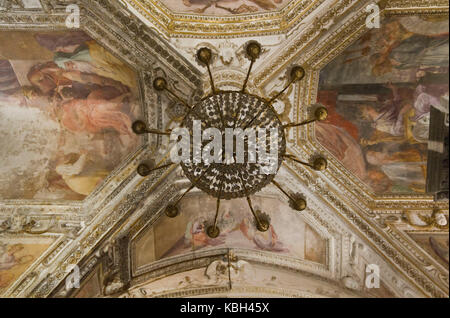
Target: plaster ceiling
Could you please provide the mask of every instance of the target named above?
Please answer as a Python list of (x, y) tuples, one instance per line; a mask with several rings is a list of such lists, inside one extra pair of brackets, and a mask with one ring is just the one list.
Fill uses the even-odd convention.
[[(448, 92), (448, 51), (448, 14), (448, 4), (441, 1), (401, 1), (379, 2), (383, 10), (381, 29), (366, 30), (366, 1), (272, 1), (273, 6), (250, 1), (185, 2), (165, 1), (76, 1), (83, 8), (79, 39), (65, 27), (65, 2), (47, 0), (37, 3), (27, 1), (0, 9), (0, 64), (3, 83), (0, 99), (0, 132), (8, 151), (2, 158), (0, 190), (0, 266), (0, 296), (128, 296), (173, 295), (190, 290), (186, 295), (202, 295), (204, 289), (212, 288), (207, 294), (290, 295), (300, 297), (348, 296), (353, 297), (448, 297), (448, 200), (437, 202), (425, 191), (426, 141), (417, 129), (393, 131), (396, 122), (391, 118), (381, 123), (372, 120), (388, 109), (405, 110), (407, 123), (416, 125), (427, 111), (416, 102), (420, 92), (439, 99)], [(191, 104), (210, 91), (206, 70), (194, 58), (198, 47), (209, 46), (215, 55), (211, 73), (219, 88), (238, 89), (245, 77), (249, 62), (244, 53), (245, 43), (254, 38), (263, 45), (262, 55), (255, 65), (247, 90), (266, 97), (273, 96), (288, 82), (286, 71), (292, 64), (304, 65), (307, 75), (301, 83), (290, 88), (274, 106), (284, 124), (308, 119), (317, 101), (326, 105), (331, 112), (328, 121), (306, 128), (292, 129), (287, 137), (289, 152), (306, 161), (318, 153), (328, 158), (329, 168), (323, 174), (288, 162), (276, 178), (292, 192), (306, 195), (309, 207), (301, 215), (293, 211), (276, 188), (268, 187), (254, 199), (270, 214), (274, 224), (268, 235), (258, 235), (249, 230), (246, 214), (239, 200), (226, 202), (221, 222), (229, 230), (217, 241), (208, 241), (201, 227), (213, 216), (213, 202), (195, 190), (181, 205), (182, 216), (173, 222), (160, 215), (165, 205), (177, 198), (188, 185), (180, 168), (158, 171), (144, 179), (135, 174), (136, 166), (143, 161), (164, 162), (168, 156), (168, 139), (151, 136), (137, 137), (128, 134), (126, 122), (139, 118), (159, 129), (172, 129), (184, 115), (178, 102), (153, 90), (152, 81), (157, 76), (167, 77), (170, 87)], [(28, 76), (33, 65), (55, 63), (60, 76), (68, 82), (66, 90), (45, 90)], [(231, 258), (236, 255), (235, 289), (229, 289), (219, 270), (203, 276), (204, 269), (219, 269), (224, 257)], [(383, 269), (382, 288), (374, 292), (363, 288), (366, 266), (376, 263)], [(64, 290), (64, 280), (74, 265), (80, 266), (83, 279), (82, 290)], [(96, 92), (94, 100), (105, 110), (96, 116), (86, 115), (89, 96)], [(222, 5), (233, 9), (257, 6), (258, 11), (235, 14), (218, 7)], [(410, 103), (398, 109), (395, 96), (399, 90)], [(90, 76), (75, 77), (70, 58)], [(272, 282), (267, 273), (273, 266), (285, 268)], [(262, 284), (250, 280), (248, 273), (259, 273)], [(72, 51), (59, 54), (65, 38)], [(289, 285), (290, 277), (298, 277), (299, 284)], [(64, 108), (64, 104), (78, 102), (77, 106)], [(411, 47), (411, 38), (422, 46)], [(202, 13), (196, 9), (213, 4)], [(90, 58), (82, 56), (87, 45)], [(47, 41), (39, 42), (40, 35), (47, 35)], [(177, 286), (182, 277), (191, 278)], [(73, 93), (87, 92), (74, 99)], [(168, 281), (158, 280), (163, 276), (170, 276)], [(161, 290), (164, 285), (177, 287)], [(305, 289), (294, 287), (304, 283)]]

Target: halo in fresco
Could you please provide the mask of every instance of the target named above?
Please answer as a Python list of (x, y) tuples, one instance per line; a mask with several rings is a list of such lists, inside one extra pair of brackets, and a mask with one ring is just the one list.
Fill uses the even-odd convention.
[(138, 146), (139, 140), (131, 130), (131, 122), (140, 115), (136, 75), (128, 66), (108, 52), (82, 31), (48, 32), (0, 31), (0, 124), (0, 199), (81, 200), (90, 194), (120, 162)]
[(281, 9), (291, 1), (288, 0), (160, 0), (164, 5), (174, 12), (179, 13), (185, 13), (222, 16), (226, 15), (247, 14), (252, 13), (276, 11)]
[(318, 102), (325, 104), (329, 111), (328, 119), (324, 122), (316, 123), (316, 138), (324, 146), (349, 170), (378, 193), (425, 193), (427, 161), (427, 148), (431, 106), (448, 115), (448, 73), (449, 67), (448, 16), (443, 18), (425, 18), (417, 16), (387, 18), (379, 29), (370, 30), (321, 71), (318, 96)]

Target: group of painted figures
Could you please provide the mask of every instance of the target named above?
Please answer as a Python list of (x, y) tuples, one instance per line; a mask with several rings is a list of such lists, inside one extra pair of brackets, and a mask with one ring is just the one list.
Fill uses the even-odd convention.
[[(34, 39), (43, 49), (51, 51), (53, 55), (53, 60), (36, 63), (30, 67), (26, 74), (17, 74), (17, 61), (0, 60), (0, 107), (7, 113), (7, 107), (15, 107), (36, 108), (43, 112), (48, 118), (60, 126), (56, 157), (48, 164), (52, 166), (47, 172), (45, 190), (21, 196), (31, 198), (49, 198), (49, 192), (53, 192), (52, 198), (79, 199), (91, 193), (137, 141), (136, 137), (131, 130), (131, 122), (138, 113), (136, 98), (136, 75), (128, 66), (116, 58), (82, 31), (75, 32), (34, 34)], [(73, 192), (69, 195), (58, 195), (58, 189), (64, 192)]]
[(408, 30), (408, 20), (393, 18), (379, 30), (369, 32), (343, 53), (339, 61), (331, 63), (321, 74), (324, 78), (319, 89), (318, 100), (329, 107), (329, 119), (325, 122), (316, 124), (316, 137), (326, 147), (350, 170), (379, 193), (392, 192), (425, 192), (428, 135), (430, 122), (431, 107), (448, 114), (448, 31), (436, 34), (418, 34)]

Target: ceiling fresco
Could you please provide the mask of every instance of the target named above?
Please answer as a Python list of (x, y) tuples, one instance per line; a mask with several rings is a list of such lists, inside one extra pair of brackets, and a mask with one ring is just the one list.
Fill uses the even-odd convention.
[[(221, 229), (220, 235), (216, 238), (212, 239), (207, 236), (204, 229), (209, 225), (211, 216), (209, 212), (215, 208), (215, 199), (196, 196), (185, 200), (180, 207), (182, 211), (180, 218), (173, 219), (161, 218), (157, 220), (151, 229), (141, 235), (135, 244), (135, 252), (136, 267), (143, 266), (160, 259), (202, 250), (210, 248), (225, 247), (237, 247), (283, 254), (321, 264), (326, 266), (327, 254), (327, 240), (323, 237), (313, 228), (302, 220), (301, 216), (286, 205), (281, 205), (277, 199), (258, 199), (254, 201), (255, 209), (262, 209), (273, 221), (268, 232), (261, 233), (254, 229), (254, 221), (244, 199), (227, 201), (223, 203), (223, 215), (220, 219), (218, 225)], [(169, 230), (173, 234), (169, 237), (165, 235)]]
[(320, 73), (319, 91), (317, 101), (327, 106), (330, 113), (326, 122), (316, 124), (315, 131), (318, 141), (349, 170), (368, 185), (377, 193), (424, 193), (426, 183), (428, 134), (430, 119), (430, 109), (433, 107), (448, 114), (448, 90), (449, 41), (447, 17), (435, 18), (413, 16), (409, 17), (392, 17), (385, 20), (380, 29), (370, 30), (325, 67)]
[(49, 238), (12, 238), (8, 239), (0, 238), (0, 294), (12, 284), (48, 249), (54, 240)]
[(0, 31), (0, 135), (1, 158), (0, 175), (0, 199), (81, 200), (90, 194), (121, 161), (140, 144), (130, 128), (132, 121), (140, 115), (136, 73), (83, 32), (52, 32)]
[[(0, 297), (404, 297), (449, 298), (448, 243), (449, 218), (448, 199), (438, 200), (426, 190), (431, 112), (437, 111), (448, 120), (448, 2), (441, 0), (148, 0), (0, 0), (0, 211)], [(221, 200), (217, 221), (221, 232), (217, 238), (209, 238), (204, 229), (213, 222), (216, 201), (195, 188), (184, 196), (190, 185), (181, 168), (173, 167), (155, 170), (144, 178), (136, 172), (140, 163), (168, 165), (170, 146), (167, 136), (135, 136), (130, 125), (137, 119), (145, 121), (150, 129), (172, 130), (185, 116), (185, 109), (174, 96), (156, 91), (152, 83), (156, 77), (164, 77), (170, 90), (192, 105), (211, 90), (208, 71), (196, 58), (197, 49), (207, 46), (212, 51), (211, 74), (218, 89), (240, 89), (250, 63), (244, 48), (251, 39), (262, 44), (261, 58), (253, 64), (247, 92), (271, 98), (287, 86), (291, 65), (303, 65), (307, 73), (303, 81), (290, 86), (273, 105), (284, 125), (311, 119), (311, 111), (320, 103), (328, 107), (328, 120), (292, 129), (286, 135), (287, 151), (304, 162), (318, 155), (328, 158), (328, 168), (321, 173), (292, 161), (282, 165), (276, 179), (286, 192), (270, 184), (251, 198), (256, 208), (271, 218), (268, 232), (256, 231), (252, 214), (244, 200)], [(374, 2), (380, 5), (381, 28), (367, 30), (365, 6)], [(79, 30), (67, 29), (66, 19), (68, 3), (80, 6), (82, 23)], [(364, 283), (370, 266), (374, 264), (381, 268), (380, 288), (370, 289)], [(306, 197), (307, 208), (299, 213), (287, 203), (286, 193)], [(76, 264), (80, 270), (80, 287), (65, 287)], [(163, 210), (181, 198), (178, 217), (169, 219)]]
[(251, 13), (276, 11), (285, 6), (290, 0), (161, 0), (161, 2), (174, 12), (179, 13), (192, 13), (218, 16), (225, 15), (231, 15)]

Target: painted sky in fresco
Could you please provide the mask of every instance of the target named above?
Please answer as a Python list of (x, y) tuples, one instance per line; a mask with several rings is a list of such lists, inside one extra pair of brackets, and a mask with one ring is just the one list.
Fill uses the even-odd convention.
[(329, 108), (329, 116), (326, 122), (316, 123), (316, 138), (335, 157), (342, 162), (344, 166), (378, 193), (421, 193), (425, 192), (429, 124), (431, 106), (448, 114), (448, 72), (449, 58), (448, 29), (448, 17), (438, 18), (412, 17), (392, 17), (385, 20), (381, 28), (370, 30), (325, 67), (320, 74), (318, 101)]
[(136, 75), (130, 68), (81, 31), (51, 33), (12, 31), (1, 31), (0, 36), (0, 121), (0, 199), (81, 200), (90, 194), (121, 161), (135, 149), (139, 141), (131, 129), (131, 122), (140, 115)]

